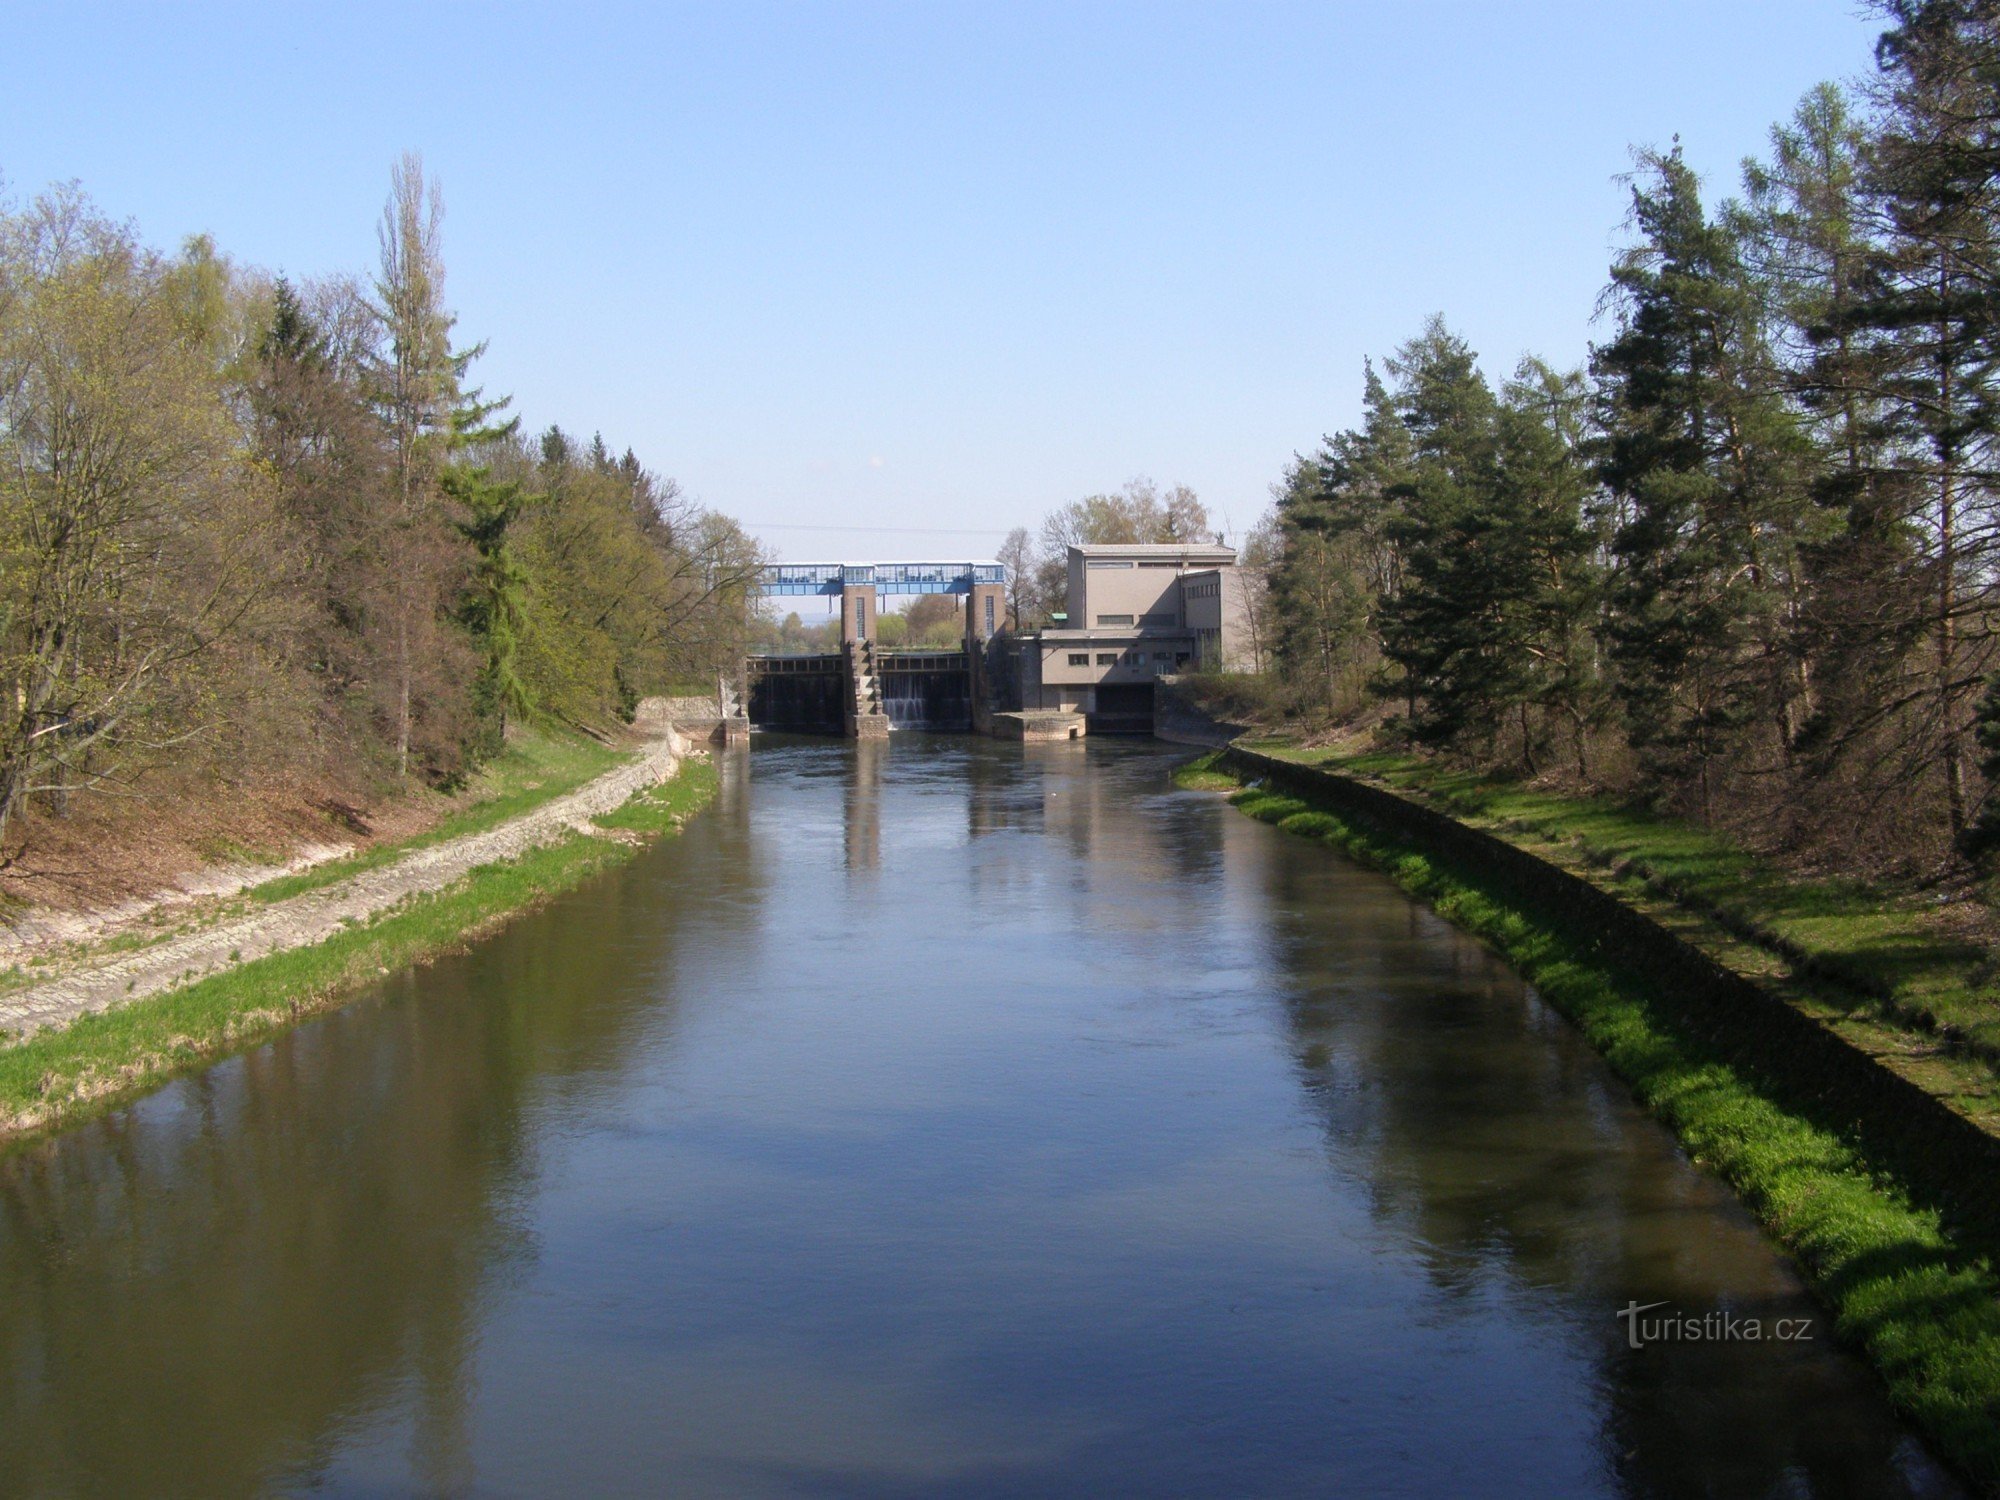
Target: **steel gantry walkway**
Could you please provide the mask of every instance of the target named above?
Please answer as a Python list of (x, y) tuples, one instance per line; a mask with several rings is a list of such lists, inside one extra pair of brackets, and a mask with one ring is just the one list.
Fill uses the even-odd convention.
[(979, 584), (1005, 585), (1005, 565), (991, 561), (933, 561), (861, 564), (843, 563), (787, 563), (766, 565), (760, 572), (759, 588), (766, 596), (841, 595), (845, 589), (872, 588), (877, 594), (968, 594)]

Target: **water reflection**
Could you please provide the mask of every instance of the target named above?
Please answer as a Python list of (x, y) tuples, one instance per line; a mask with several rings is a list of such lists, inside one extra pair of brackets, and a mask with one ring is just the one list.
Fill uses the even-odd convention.
[(850, 872), (872, 871), (879, 866), (881, 845), (880, 796), (883, 763), (890, 749), (886, 740), (856, 740), (849, 752), (844, 829), (845, 865)]
[(1900, 1494), (1942, 1487), (1863, 1373), (1829, 1344), (1622, 1347), (1615, 1310), (1629, 1300), (1806, 1316), (1797, 1287), (1730, 1201), (1686, 1167), (1575, 1037), (1493, 959), (1365, 873), (1167, 784), (1168, 755), (1135, 743), (1019, 747), (902, 734), (886, 745), (766, 741), (727, 760), (720, 800), (679, 839), (481, 946), (100, 1123), (0, 1163), (0, 1494), (543, 1493), (731, 1495)]

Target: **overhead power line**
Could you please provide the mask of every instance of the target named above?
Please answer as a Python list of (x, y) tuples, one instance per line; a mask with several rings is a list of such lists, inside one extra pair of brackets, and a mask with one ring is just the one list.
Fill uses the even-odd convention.
[(1006, 536), (1009, 528), (876, 527), (843, 525), (818, 525), (799, 523), (765, 523), (743, 520), (740, 525), (749, 530), (782, 530), (840, 532), (869, 534)]

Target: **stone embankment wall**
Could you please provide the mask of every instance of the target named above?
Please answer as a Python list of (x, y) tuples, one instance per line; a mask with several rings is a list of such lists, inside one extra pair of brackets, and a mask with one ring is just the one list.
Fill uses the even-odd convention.
[(1610, 968), (1643, 974), (1673, 998), (1681, 1021), (1724, 1057), (1779, 1085), (1787, 1100), (1847, 1132), (1871, 1158), (1925, 1189), (1924, 1197), (1991, 1246), (2000, 1246), (2000, 1141), (1951, 1106), (1788, 1001), (1768, 985), (1733, 970), (1605, 890), (1516, 846), (1384, 788), (1336, 773), (1231, 746), (1221, 756), (1221, 764), (1247, 781), (1261, 781), (1419, 852), (1434, 854), (1503, 888), (1510, 900), (1586, 939)]

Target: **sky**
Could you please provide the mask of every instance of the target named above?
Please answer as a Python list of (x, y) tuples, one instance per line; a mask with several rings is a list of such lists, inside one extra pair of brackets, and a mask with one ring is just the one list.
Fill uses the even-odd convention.
[(1191, 485), (1232, 534), (1253, 525), (1290, 458), (1357, 419), (1363, 358), (1387, 353), (1441, 311), (1499, 379), (1527, 352), (1568, 364), (1586, 359), (1597, 299), (1622, 233), (1632, 146), (1681, 144), (1718, 197), (1811, 85), (1865, 73), (1878, 24), (1840, 0), (1654, 0), (1650, 3), (992, 4), (425, 5), (101, 5), (14, 0), (0, 113), (0, 175), (16, 199), (70, 179), (161, 247), (207, 231), (234, 260), (303, 277), (370, 269), (392, 161), (415, 148), (444, 189), (448, 296), (464, 339), (489, 342), (474, 376), (491, 393), (509, 393), (526, 425), (602, 434), (795, 561), (991, 557), (1006, 529), (1138, 476)]

